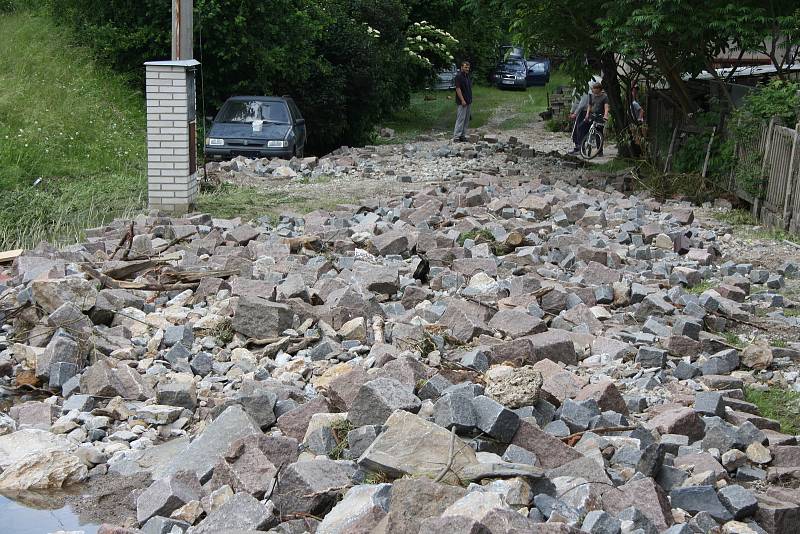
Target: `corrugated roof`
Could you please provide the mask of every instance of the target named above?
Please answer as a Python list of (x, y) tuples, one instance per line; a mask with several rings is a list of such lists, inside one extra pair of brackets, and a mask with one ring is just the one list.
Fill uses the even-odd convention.
[[(725, 78), (729, 76), (731, 71), (735, 71), (731, 78), (760, 76), (765, 75), (774, 74), (778, 71), (774, 65), (757, 65), (755, 66), (741, 66), (717, 69), (716, 72), (718, 77)], [(704, 71), (693, 79), (704, 80), (714, 79), (714, 77), (709, 71)], [(794, 63), (784, 67), (783, 71), (796, 71), (800, 70), (800, 63)], [(685, 79), (692, 79), (688, 76), (684, 76)]]

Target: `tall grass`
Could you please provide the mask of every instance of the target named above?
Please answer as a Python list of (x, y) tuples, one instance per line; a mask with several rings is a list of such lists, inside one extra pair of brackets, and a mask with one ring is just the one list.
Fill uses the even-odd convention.
[(120, 77), (98, 66), (88, 50), (73, 45), (67, 32), (50, 19), (27, 12), (0, 14), (0, 249), (34, 246), (38, 241), (45, 240), (61, 244), (79, 240), (84, 229), (142, 209), (146, 203), (146, 155), (144, 101), (141, 93), (131, 90)]

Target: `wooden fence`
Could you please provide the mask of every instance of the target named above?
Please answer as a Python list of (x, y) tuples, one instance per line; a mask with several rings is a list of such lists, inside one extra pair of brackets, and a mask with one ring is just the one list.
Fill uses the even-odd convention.
[(776, 119), (772, 120), (762, 128), (760, 136), (756, 136), (747, 142), (737, 143), (737, 158), (740, 163), (732, 174), (732, 185), (737, 184), (737, 174), (748, 172), (752, 173), (753, 169), (745, 170), (743, 165), (760, 165), (760, 174), (755, 175), (762, 177), (765, 184), (760, 193), (755, 199), (737, 185), (736, 190), (739, 197), (751, 202), (753, 214), (764, 224), (795, 232), (800, 231), (800, 138), (800, 123), (794, 129), (781, 126)]

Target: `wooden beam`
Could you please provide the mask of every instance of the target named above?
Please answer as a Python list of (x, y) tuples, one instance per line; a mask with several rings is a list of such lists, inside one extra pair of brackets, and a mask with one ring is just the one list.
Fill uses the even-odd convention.
[(676, 125), (673, 131), (664, 167), (663, 174), (665, 174), (669, 171), (677, 137), (679, 129)]
[(796, 164), (798, 145), (798, 137), (800, 134), (800, 122), (795, 127), (793, 138), (789, 167), (787, 179), (787, 185), (783, 213), (783, 226), (784, 230), (788, 230), (790, 225), (791, 219), (794, 215), (791, 211), (792, 200), (795, 187), (795, 176), (798, 170)]
[(710, 139), (708, 144), (703, 166), (701, 175), (704, 179), (706, 177), (709, 163), (710, 159), (711, 151), (717, 129), (716, 125), (712, 131)]
[(172, 61), (193, 59), (193, 0), (172, 0)]
[(21, 255), (24, 249), (16, 249), (12, 250), (0, 252), (0, 263), (9, 263)]
[(756, 219), (760, 219), (760, 213), (766, 191), (766, 186), (768, 182), (768, 163), (771, 163), (771, 153), (774, 127), (776, 123), (776, 117), (772, 117), (769, 122), (766, 132), (766, 136), (764, 140), (764, 149), (761, 167), (761, 171), (759, 175), (761, 182), (759, 191), (755, 198), (752, 209), (752, 214)]

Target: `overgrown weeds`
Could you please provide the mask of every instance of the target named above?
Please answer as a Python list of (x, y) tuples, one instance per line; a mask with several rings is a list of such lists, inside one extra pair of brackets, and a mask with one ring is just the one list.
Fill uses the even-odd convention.
[(561, 116), (557, 116), (547, 120), (545, 123), (545, 129), (550, 132), (559, 133), (564, 132), (568, 132), (570, 123), (563, 115)]
[(214, 337), (223, 344), (226, 345), (232, 341), (235, 333), (233, 327), (232, 322), (230, 318), (226, 318), (221, 321), (211, 330), (210, 335)]
[(55, 245), (65, 245), (77, 242), (84, 238), (86, 228), (103, 224), (117, 218), (130, 218), (143, 211), (146, 205), (146, 188), (144, 176), (132, 178), (128, 177), (105, 176), (94, 179), (56, 180), (45, 182), (37, 188), (22, 188), (3, 192), (0, 196), (0, 250), (12, 248), (32, 248), (42, 241), (47, 241)]
[(328, 455), (331, 459), (338, 460), (343, 458), (345, 450), (349, 449), (348, 434), (354, 428), (353, 424), (347, 419), (340, 419), (332, 423), (331, 428), (334, 437), (337, 443), (333, 449)]
[(498, 256), (502, 256), (509, 253), (510, 249), (504, 243), (498, 242), (490, 231), (484, 228), (480, 228), (464, 232), (457, 237), (457, 242), (462, 248), (467, 239), (474, 241), (477, 244), (488, 243), (493, 253)]
[(642, 162), (635, 173), (639, 187), (648, 190), (657, 200), (662, 201), (671, 198), (681, 197), (689, 200), (695, 204), (700, 204), (706, 201), (722, 196), (725, 192), (718, 187), (713, 181), (696, 173), (669, 173), (665, 174), (657, 170), (649, 164)]
[(386, 483), (392, 481), (385, 473), (375, 472), (371, 472), (367, 474), (364, 480), (364, 484), (369, 484), (369, 485)]

